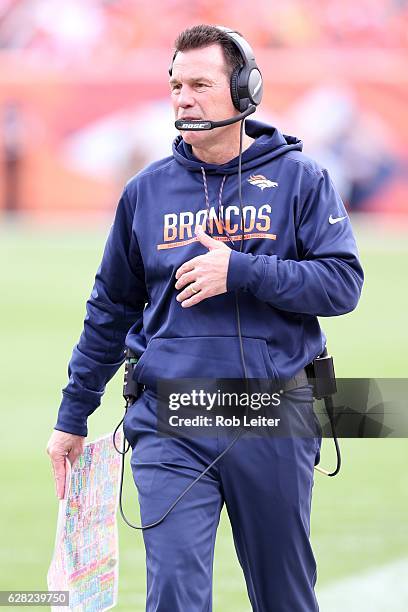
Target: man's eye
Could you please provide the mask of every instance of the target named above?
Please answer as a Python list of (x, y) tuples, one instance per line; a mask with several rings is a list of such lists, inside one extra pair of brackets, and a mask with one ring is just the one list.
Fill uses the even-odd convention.
[(177, 91), (180, 90), (180, 86), (181, 88), (180, 84), (174, 84), (171, 86), (171, 90), (173, 91)]

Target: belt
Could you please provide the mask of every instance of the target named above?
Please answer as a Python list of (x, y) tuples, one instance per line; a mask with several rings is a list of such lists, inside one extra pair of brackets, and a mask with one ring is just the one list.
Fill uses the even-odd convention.
[(280, 393), (290, 391), (297, 388), (303, 387), (308, 385), (309, 383), (305, 368), (300, 369), (293, 377), (285, 381), (281, 381), (279, 388)]
[[(276, 387), (279, 389), (279, 393), (288, 392), (297, 388), (305, 387), (310, 384), (306, 373), (306, 369), (302, 367), (292, 378), (285, 380), (280, 380), (279, 384), (275, 383)], [(142, 392), (149, 388), (143, 384), (138, 383), (138, 392), (137, 397), (139, 397)]]

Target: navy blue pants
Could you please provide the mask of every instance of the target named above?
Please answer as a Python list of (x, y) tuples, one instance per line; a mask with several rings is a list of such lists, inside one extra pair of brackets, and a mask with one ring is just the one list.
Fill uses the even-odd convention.
[[(159, 526), (143, 531), (146, 550), (147, 574), (147, 595), (146, 612), (212, 612), (212, 574), (215, 538), (221, 510), (225, 502), (232, 528), (236, 552), (244, 573), (250, 601), (255, 612), (318, 612), (314, 591), (316, 566), (309, 539), (313, 468), (319, 460), (320, 437), (296, 437), (256, 436), (250, 431), (242, 436), (231, 449), (186, 495)], [(164, 438), (157, 435), (156, 400), (152, 392), (146, 391), (130, 408), (125, 419), (125, 433), (133, 448), (131, 465), (139, 496), (142, 524), (148, 524), (158, 519), (185, 488), (229, 443), (237, 431), (223, 428), (212, 437), (197, 437), (193, 439)], [(311, 402), (307, 400), (304, 408), (311, 416)], [(298, 389), (288, 394), (300, 395), (302, 390)], [(310, 396), (310, 391), (306, 390), (306, 401)]]

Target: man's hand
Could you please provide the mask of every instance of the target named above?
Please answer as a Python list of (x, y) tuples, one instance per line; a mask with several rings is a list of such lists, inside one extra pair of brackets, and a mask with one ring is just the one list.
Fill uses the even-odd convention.
[(175, 298), (181, 303), (182, 307), (189, 307), (197, 304), (206, 298), (225, 293), (229, 260), (231, 253), (231, 249), (223, 243), (214, 239), (206, 234), (200, 226), (196, 231), (197, 239), (210, 251), (204, 255), (196, 257), (184, 263), (176, 272), (176, 289), (185, 289)]
[(56, 494), (59, 499), (63, 499), (65, 491), (66, 467), (66, 456), (72, 465), (74, 464), (79, 455), (83, 452), (85, 441), (84, 437), (56, 430), (54, 430), (49, 440), (47, 447), (47, 453), (49, 454), (52, 464), (54, 475), (56, 490)]

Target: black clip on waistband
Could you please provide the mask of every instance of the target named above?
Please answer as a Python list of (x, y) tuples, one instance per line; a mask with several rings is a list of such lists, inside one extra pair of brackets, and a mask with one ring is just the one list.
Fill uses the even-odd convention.
[(138, 359), (133, 351), (129, 347), (125, 351), (125, 369), (124, 373), (123, 396), (126, 401), (127, 406), (133, 403), (140, 395), (142, 391), (143, 386), (138, 383), (134, 378), (134, 372)]
[(318, 400), (330, 397), (337, 392), (336, 380), (334, 366), (333, 357), (328, 354), (326, 346), (323, 353), (314, 359), (305, 369), (310, 383), (313, 387), (314, 398)]

